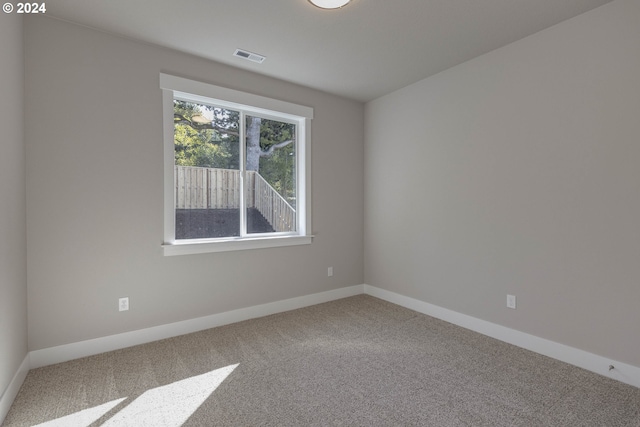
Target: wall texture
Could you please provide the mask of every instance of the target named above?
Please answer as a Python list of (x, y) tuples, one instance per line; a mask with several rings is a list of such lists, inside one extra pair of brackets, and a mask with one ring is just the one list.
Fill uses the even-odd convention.
[[(95, 338), (363, 283), (363, 150), (364, 108), (362, 104), (166, 49), (132, 41), (44, 17), (34, 17), (26, 22), (26, 117), (30, 117), (26, 131), (27, 157), (27, 199), (29, 302), (29, 349), (34, 350)], [(315, 237), (311, 245), (263, 250), (166, 257), (162, 256), (163, 218), (163, 155), (160, 71), (313, 107), (316, 113), (312, 125), (312, 226)], [(123, 296), (129, 296), (131, 311), (119, 313), (116, 300)], [(327, 266), (334, 266), (334, 277), (327, 277)]]
[[(640, 367), (640, 342), (637, 337), (640, 320), (640, 80), (640, 1), (618, 0), (369, 103), (365, 111), (365, 283)], [(517, 295), (518, 310), (506, 309), (506, 294)]]
[(27, 354), (27, 305), (25, 203), (25, 161), (23, 107), (24, 68), (23, 41), (23, 22), (21, 16), (2, 14), (0, 18), (0, 105), (1, 152), (0, 157), (0, 398)]

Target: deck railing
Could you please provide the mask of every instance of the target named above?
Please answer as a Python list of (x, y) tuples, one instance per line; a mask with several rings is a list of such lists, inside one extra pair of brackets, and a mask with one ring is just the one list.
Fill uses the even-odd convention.
[[(175, 188), (175, 209), (240, 209), (241, 191), (240, 182), (241, 176), (239, 170), (183, 166), (175, 166), (174, 174)], [(247, 181), (245, 185), (247, 193), (246, 208), (256, 208), (265, 218), (276, 232), (295, 230), (296, 220), (296, 210), (256, 171), (246, 171)]]
[(276, 232), (285, 231), (294, 231), (296, 223), (296, 213), (294, 208), (257, 172), (249, 172), (250, 176), (253, 175), (253, 184), (247, 187), (254, 190), (253, 199), (253, 205), (265, 218), (269, 222)]

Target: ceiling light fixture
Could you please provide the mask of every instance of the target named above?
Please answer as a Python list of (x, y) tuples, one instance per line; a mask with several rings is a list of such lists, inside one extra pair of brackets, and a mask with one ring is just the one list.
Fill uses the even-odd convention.
[(335, 9), (340, 8), (344, 6), (350, 2), (352, 0), (307, 0), (311, 3), (316, 6), (320, 8), (327, 9)]

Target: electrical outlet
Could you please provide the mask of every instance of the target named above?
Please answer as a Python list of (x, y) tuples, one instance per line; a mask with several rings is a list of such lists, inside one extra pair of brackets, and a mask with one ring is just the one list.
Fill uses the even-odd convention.
[(333, 275), (333, 267), (328, 267), (328, 274), (327, 272), (328, 277), (332, 277)]
[(129, 297), (119, 298), (119, 311), (125, 311), (129, 310)]
[(512, 295), (507, 295), (507, 307), (512, 309), (516, 309), (516, 296)]

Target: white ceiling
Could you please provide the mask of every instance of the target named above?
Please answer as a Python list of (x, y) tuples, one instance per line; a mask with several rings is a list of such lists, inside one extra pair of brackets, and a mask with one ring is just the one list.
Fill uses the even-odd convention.
[[(611, 1), (607, 0), (354, 0), (343, 9), (327, 11), (313, 6), (305, 0), (55, 0), (47, 3), (47, 15), (178, 50), (361, 101), (368, 101), (522, 38)], [(264, 55), (268, 58), (261, 65), (232, 56), (236, 47)]]

